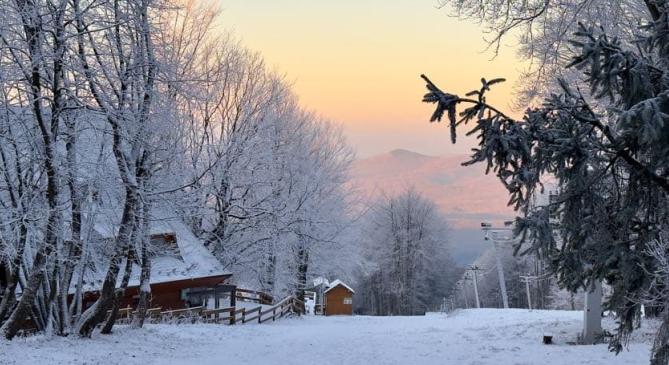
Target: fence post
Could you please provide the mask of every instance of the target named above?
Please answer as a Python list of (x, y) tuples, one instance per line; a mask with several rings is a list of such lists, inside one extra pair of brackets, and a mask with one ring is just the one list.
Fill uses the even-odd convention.
[(230, 313), (230, 325), (235, 325), (236, 307), (232, 307), (232, 309)]
[(258, 310), (258, 323), (262, 323), (261, 322), (262, 306), (260, 306)]

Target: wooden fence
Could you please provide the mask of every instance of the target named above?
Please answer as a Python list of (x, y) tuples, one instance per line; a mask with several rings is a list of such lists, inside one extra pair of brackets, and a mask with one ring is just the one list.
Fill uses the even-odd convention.
[[(231, 307), (212, 309), (208, 309), (204, 307), (197, 307), (166, 311), (161, 311), (161, 308), (152, 308), (147, 311), (146, 321), (150, 323), (194, 323), (198, 322), (224, 324), (232, 325), (250, 323), (263, 323), (281, 318), (289, 313), (294, 313), (300, 315), (305, 313), (304, 303), (293, 296), (288, 296), (276, 304), (264, 310), (262, 305), (251, 308), (241, 308)], [(129, 307), (120, 309), (117, 316), (117, 323), (130, 323), (138, 312)]]
[(273, 302), (273, 297), (266, 293), (258, 291), (248, 290), (249, 289), (236, 288), (236, 298), (243, 301), (252, 302), (265, 305), (271, 305)]

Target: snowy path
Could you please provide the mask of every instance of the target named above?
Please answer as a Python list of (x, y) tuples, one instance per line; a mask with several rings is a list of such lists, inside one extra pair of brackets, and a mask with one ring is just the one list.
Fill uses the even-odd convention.
[[(467, 364), (476, 365), (597, 364), (646, 364), (650, 347), (647, 337), (651, 329), (645, 328), (633, 340), (628, 350), (617, 356), (608, 352), (606, 345), (588, 346), (573, 346), (565, 343), (573, 340), (580, 327), (581, 312), (572, 312), (508, 310), (484, 310), (463, 311), (449, 317), (441, 314), (434, 314), (423, 317), (311, 317), (283, 320), (270, 324), (229, 327), (214, 325), (154, 325), (142, 330), (119, 328), (113, 336), (96, 336), (91, 340), (81, 340), (74, 338), (58, 338), (48, 341), (41, 337), (15, 340), (11, 343), (0, 341), (0, 364), (210, 364), (334, 364), (338, 365), (361, 364)], [(552, 333), (557, 341), (557, 345), (547, 346), (540, 344), (544, 331)]]

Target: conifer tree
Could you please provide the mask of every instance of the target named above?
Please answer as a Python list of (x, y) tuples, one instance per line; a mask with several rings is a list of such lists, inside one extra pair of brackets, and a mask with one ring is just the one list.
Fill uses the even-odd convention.
[[(541, 106), (528, 109), (520, 120), (513, 118), (485, 101), (491, 87), (504, 79), (482, 80), (481, 88), (462, 97), (444, 92), (423, 75), (428, 91), (423, 100), (438, 105), (430, 121), (439, 121), (447, 115), (454, 142), (458, 125), (469, 125), (468, 135), (476, 135), (479, 145), (465, 164), (486, 163), (488, 172), (495, 173), (509, 192), (511, 205), (519, 212), (516, 233), (521, 239), (515, 253), (522, 254), (533, 252), (547, 258), (560, 286), (572, 291), (587, 288), (595, 281), (605, 281), (613, 289), (604, 306), (618, 315), (618, 327), (610, 339), (610, 350), (620, 352), (640, 319), (640, 308), (648, 294), (662, 295), (647, 273), (656, 271), (660, 264), (647, 248), (669, 229), (669, 31), (669, 2), (662, 1), (645, 1), (654, 20), (639, 29), (636, 47), (627, 46), (601, 28), (580, 24), (572, 42), (576, 55), (567, 67), (577, 70), (589, 86), (589, 90), (583, 90), (572, 82), (559, 79), (560, 91), (548, 96)], [(669, 346), (667, 333), (667, 316), (658, 332), (650, 364), (668, 364)], [(558, 197), (546, 207), (534, 207), (531, 197), (542, 190), (545, 178), (555, 179), (559, 187)], [(549, 220), (550, 213), (559, 215), (559, 223), (556, 227)], [(658, 310), (668, 312), (669, 306)]]

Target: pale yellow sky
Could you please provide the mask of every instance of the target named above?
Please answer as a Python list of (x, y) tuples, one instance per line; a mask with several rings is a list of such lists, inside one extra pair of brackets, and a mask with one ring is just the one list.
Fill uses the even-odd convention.
[(437, 9), (435, 0), (221, 0), (222, 10), (222, 26), (234, 32), (247, 47), (262, 53), (268, 64), (292, 80), (303, 105), (343, 125), (350, 142), (356, 149), (360, 158), (398, 148), (403, 148), (426, 154), (440, 155), (468, 151), (472, 142), (450, 146), (446, 125), (429, 125), (428, 120), (432, 107), (419, 102), (426, 89), (419, 75), (425, 73), (446, 90), (463, 94), (479, 86), (480, 77), (505, 77), (509, 82), (493, 90), (489, 101), (508, 108), (514, 85), (523, 66), (516, 56), (511, 38), (507, 40), (498, 57), (491, 61), (492, 53), (484, 51), (486, 46), (482, 29), (479, 25), (449, 17), (449, 9)]

